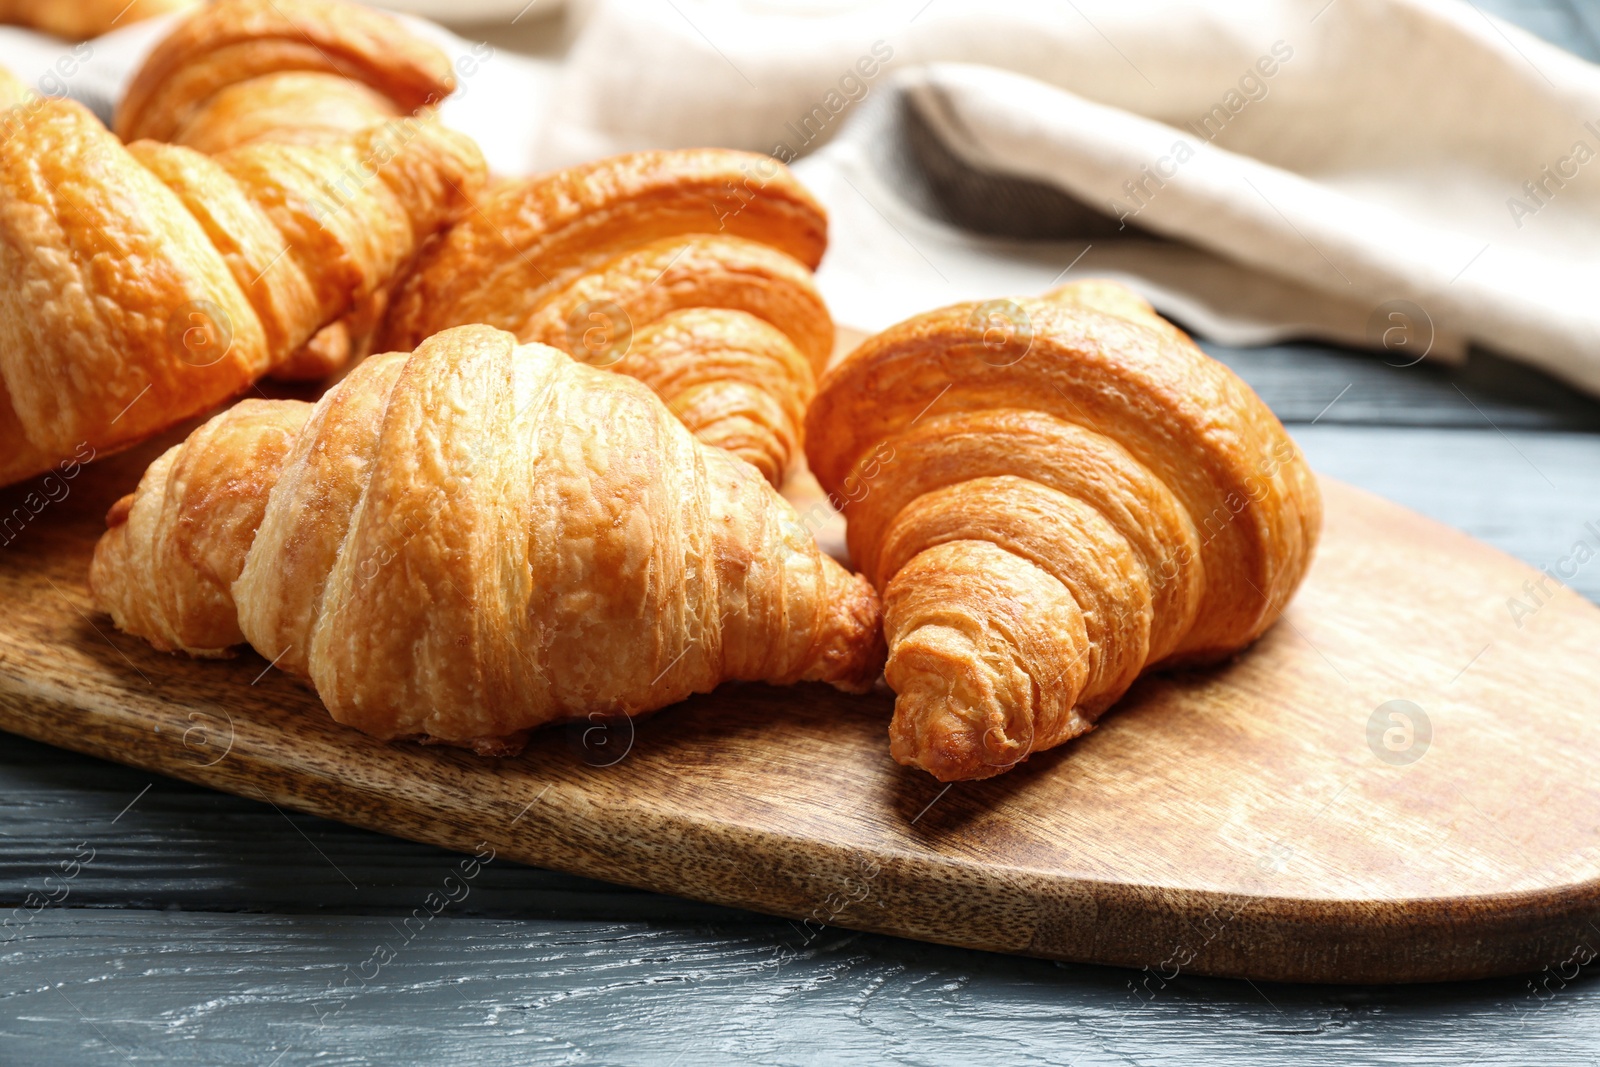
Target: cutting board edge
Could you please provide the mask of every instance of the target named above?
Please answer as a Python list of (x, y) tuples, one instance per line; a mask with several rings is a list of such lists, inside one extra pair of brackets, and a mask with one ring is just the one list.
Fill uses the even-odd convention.
[[(817, 902), (837, 898), (860, 881), (859, 850), (843, 843), (821, 843), (746, 826), (685, 818), (669, 826), (673, 832), (717, 835), (727, 856), (767, 858), (780, 865), (800, 848), (813, 866), (804, 877), (767, 896), (747, 877), (752, 893), (720, 891), (715, 883), (668, 876), (654, 860), (661, 847), (660, 827), (643, 826), (632, 838), (608, 838), (611, 855), (570, 843), (540, 850), (529, 846), (527, 837), (488, 833), (481, 839), (515, 862), (782, 917), (983, 951), (995, 951), (1068, 962), (1159, 970), (1203, 941), (1184, 971), (1219, 977), (1335, 984), (1450, 981), (1527, 973), (1569, 957), (1593, 916), (1600, 916), (1600, 879), (1536, 891), (1375, 901), (1333, 900), (1265, 895), (1250, 897), (1218, 935), (1198, 939), (1193, 932), (1242, 899), (1239, 892), (1133, 884), (1076, 876), (1052, 876), (1039, 870), (908, 850), (871, 858), (879, 873), (913, 862), (923, 870), (898, 873), (888, 888), (925, 905), (920, 912), (902, 910), (897, 921), (878, 921), (854, 900), (819, 917)], [(350, 781), (323, 781), (321, 790), (301, 788), (292, 776), (243, 752), (212, 767), (199, 766), (174, 754), (69, 730), (76, 706), (46, 695), (25, 692), (27, 681), (0, 670), (0, 729), (51, 745), (359, 827), (462, 853), (473, 848), (439, 821), (431, 824), (404, 811), (398, 824), (388, 796)], [(1403, 968), (1388, 959), (1351, 960), (1346, 937), (1377, 926), (1414, 945)], [(985, 928), (989, 936), (965, 936), (949, 927), (952, 913), (1001, 913), (1009, 907), (1043, 912)], [(1100, 908), (1144, 911), (1143, 922), (1118, 924), (1144, 934), (1114, 944), (1097, 939)], [(1438, 935), (1464, 926), (1474, 949), (1458, 962)], [(134, 721), (101, 722), (98, 729), (127, 736), (141, 728)], [(1258, 951), (1263, 938), (1280, 947), (1296, 940), (1307, 946), (1283, 955)], [(707, 870), (702, 852), (686, 870)], [(357, 801), (353, 810), (333, 803), (338, 798)], [(929, 895), (930, 882), (943, 890)]]

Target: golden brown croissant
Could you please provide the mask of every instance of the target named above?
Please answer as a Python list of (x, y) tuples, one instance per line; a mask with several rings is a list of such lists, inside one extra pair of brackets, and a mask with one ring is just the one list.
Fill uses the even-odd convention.
[(71, 101), (48, 100), (26, 111), (0, 156), (0, 437), (0, 485), (15, 482), (87, 447), (102, 453), (126, 446), (237, 393), (294, 353), (314, 333), (388, 280), (484, 183), (484, 163), (475, 145), (426, 117), (397, 132), (380, 126), (339, 141), (316, 145), (252, 144), (214, 156), (146, 140), (125, 147), (87, 111)]
[[(116, 115), (115, 131), (125, 141), (148, 139), (180, 144), (211, 154), (262, 141), (308, 144), (332, 142), (384, 123), (403, 133), (399, 120), (446, 98), (456, 84), (449, 58), (386, 15), (337, 0), (218, 0), (181, 21), (152, 51), (131, 82)], [(379, 288), (347, 317), (322, 329), (298, 354), (273, 369), (274, 378), (317, 381), (367, 353), (388, 293)]]
[(585, 361), (635, 377), (652, 386), (701, 440), (736, 452), (777, 486), (798, 444), (804, 408), (832, 349), (833, 324), (810, 276), (826, 245), (825, 213), (784, 167), (766, 156), (710, 149), (635, 153), (496, 188), (422, 258), (394, 301), (386, 327), (386, 345), (405, 349), (446, 326), (483, 322), (556, 347)]
[(201, 0), (0, 0), (0, 23), (24, 25), (71, 40), (83, 40), (101, 35), (145, 19), (174, 12), (195, 6)]
[(893, 756), (945, 780), (989, 777), (1084, 732), (1147, 668), (1218, 661), (1248, 645), (1275, 620), (1306, 572), (1320, 528), (1320, 496), (1301, 454), (1275, 417), (1247, 386), (1121, 285), (1092, 282), (1065, 286), (1041, 299), (958, 305), (914, 318), (869, 339), (826, 376), (808, 413), (805, 441), (812, 470), (848, 518), (848, 541), (855, 564), (883, 592), (889, 684), (898, 696), (890, 736)]
[(317, 403), (246, 400), (213, 419), (150, 466), (137, 491), (114, 506), (91, 568), (93, 594), (121, 628), (164, 648), (211, 656), (245, 640), (281, 668), (310, 679), (335, 719), (386, 739), (418, 735), (496, 752), (527, 728), (591, 712), (648, 712), (735, 678), (783, 683), (814, 679), (857, 691), (875, 681), (883, 656), (877, 597), (868, 583), (821, 553), (790, 507), (746, 463), (695, 441), (646, 387), (479, 325), (436, 334), (412, 354), (377, 355), (361, 364)]

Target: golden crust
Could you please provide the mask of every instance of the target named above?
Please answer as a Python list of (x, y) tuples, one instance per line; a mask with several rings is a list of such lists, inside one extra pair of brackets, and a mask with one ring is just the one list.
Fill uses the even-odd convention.
[[(0, 421), (0, 485), (20, 480), (88, 445), (101, 454), (130, 444), (241, 391), (395, 274), (429, 233), (441, 228), (485, 178), (482, 158), (473, 144), (430, 120), (417, 120), (400, 136), (381, 127), (321, 145), (252, 144), (213, 157), (147, 140), (125, 147), (73, 101), (47, 100), (27, 109), (0, 160), (0, 369), (9, 406)], [(339, 187), (331, 178), (359, 176)]]
[(150, 585), (159, 600), (126, 599), (124, 628), (142, 635), (161, 651), (185, 651), (198, 656), (223, 656), (242, 641), (231, 593), (264, 511), (268, 492), (313, 407), (304, 402), (246, 399), (194, 431), (191, 447), (174, 447), (159, 457), (142, 478), (139, 491), (116, 502), (107, 518), (108, 527), (139, 532), (165, 523), (162, 537), (126, 537), (120, 541), (129, 554), (125, 565), (132, 571), (159, 573), (181, 571), (187, 582)]
[(0, 0), (0, 23), (20, 24), (72, 40), (85, 40), (146, 19), (194, 7), (201, 0), (65, 0)]
[[(790, 399), (798, 392), (804, 401), (832, 350), (834, 327), (810, 277), (826, 246), (825, 213), (784, 167), (767, 157), (722, 149), (636, 152), (526, 181), (504, 182), (426, 253), (395, 299), (386, 326), (385, 345), (407, 349), (441, 328), (479, 322), (511, 331), (521, 339), (554, 345), (581, 359), (650, 381), (673, 376), (649, 371), (650, 347), (634, 347), (660, 319), (693, 308), (761, 319), (785, 336), (810, 366), (802, 370), (786, 357), (774, 359), (766, 337), (742, 360), (729, 341), (750, 332), (740, 324), (680, 333), (672, 350), (681, 364), (691, 363), (703, 337), (702, 363), (718, 368), (718, 379), (700, 375), (701, 404), (740, 412), (742, 454), (778, 485), (801, 432)], [(708, 442), (730, 439), (727, 427), (695, 427)]]
[(515, 331), (548, 289), (644, 243), (685, 234), (728, 234), (771, 246), (815, 270), (826, 244), (826, 218), (821, 208), (787, 170), (765, 156), (720, 149), (634, 152), (528, 180), (501, 182), (426, 257), (405, 284), (388, 321), (385, 344), (401, 349), (447, 327), (477, 322)]
[(212, 154), (264, 139), (306, 144), (325, 141), (397, 118), (403, 113), (387, 97), (365, 85), (335, 75), (294, 71), (268, 74), (220, 88), (167, 137), (154, 138)]
[(885, 676), (898, 695), (890, 739), (895, 757), (947, 780), (986, 777), (1085, 731), (1144, 669), (1217, 660), (1247, 646), (1275, 620), (1307, 570), (1320, 526), (1320, 497), (1303, 458), (1278, 421), (1248, 387), (1130, 292), (1110, 282), (1067, 285), (1041, 299), (958, 305), (913, 318), (870, 339), (825, 377), (806, 417), (806, 448), (812, 471), (846, 513), (852, 558), (883, 593), (889, 660)]
[(781, 485), (786, 457), (800, 453), (799, 429), (816, 383), (811, 364), (789, 338), (768, 321), (743, 311), (697, 307), (671, 311), (634, 334), (629, 350), (613, 368), (648, 385), (700, 441), (728, 450), (756, 467), (771, 485)]
[[(405, 133), (403, 118), (443, 99), (454, 89), (455, 79), (448, 56), (386, 15), (334, 0), (218, 0), (185, 19), (156, 46), (132, 81), (117, 113), (116, 130), (125, 142), (145, 138), (179, 144), (211, 155), (262, 141), (298, 144), (333, 143), (378, 125), (387, 125), (399, 136)], [(370, 352), (372, 335), (386, 307), (379, 292), (344, 319), (325, 328), (293, 356), (273, 368), (272, 376), (281, 380), (318, 380)]]
[(251, 402), (228, 409), (152, 465), (97, 547), (90, 580), (95, 595), (119, 627), (166, 647), (213, 655), (244, 639), (284, 669), (310, 679), (335, 719), (383, 738), (418, 737), (475, 747), (516, 746), (521, 733), (543, 723), (593, 712), (646, 713), (735, 678), (784, 684), (813, 679), (856, 691), (871, 686), (884, 660), (878, 603), (870, 584), (822, 555), (789, 506), (748, 466), (694, 440), (646, 387), (623, 376), (597, 372), (544, 345), (526, 345), (490, 327), (462, 327), (435, 336), (411, 354), (390, 354), (366, 360), (317, 404)]
[(263, 125), (275, 125), (270, 137), (295, 137), (298, 126), (340, 136), (438, 103), (453, 90), (455, 81), (448, 57), (389, 17), (340, 0), (220, 0), (195, 11), (155, 47), (131, 82), (117, 111), (115, 130), (123, 140), (148, 139), (180, 143), (212, 153), (264, 136)]
[(522, 339), (550, 344), (590, 363), (581, 336), (573, 336), (573, 326), (586, 324), (585, 311), (599, 307), (617, 310), (635, 330), (649, 325), (678, 310), (697, 308), (710, 312), (737, 311), (762, 319), (790, 339), (816, 374), (821, 372), (831, 351), (834, 333), (831, 318), (806, 269), (794, 259), (763, 244), (732, 236), (691, 235), (665, 238), (636, 247), (546, 292), (516, 332)]

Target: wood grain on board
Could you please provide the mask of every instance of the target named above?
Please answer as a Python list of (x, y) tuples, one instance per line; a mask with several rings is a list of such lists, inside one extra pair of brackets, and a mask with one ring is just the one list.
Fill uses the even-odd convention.
[(887, 757), (888, 694), (853, 698), (822, 687), (729, 686), (635, 724), (582, 724), (541, 731), (521, 758), (494, 762), (453, 750), (377, 742), (332, 722), (309, 691), (253, 654), (211, 663), (156, 653), (93, 612), (83, 580), (105, 507), (134, 481), (156, 445), (84, 469), (0, 557), (0, 727), (54, 744), (417, 840), (803, 920), (1003, 952), (1254, 978), (1356, 982), (1458, 978), (1528, 970), (1572, 957), (1600, 900), (1600, 799), (1588, 787), (1585, 757), (1600, 741), (1591, 651), (1600, 639), (1600, 610), (1564, 591), (1517, 620), (1506, 607), (1538, 573), (1464, 536), (1342, 484), (1327, 481), (1327, 536), (1311, 576), (1283, 622), (1234, 664), (1212, 671), (1146, 679), (1094, 734), (997, 779), (944, 788)]

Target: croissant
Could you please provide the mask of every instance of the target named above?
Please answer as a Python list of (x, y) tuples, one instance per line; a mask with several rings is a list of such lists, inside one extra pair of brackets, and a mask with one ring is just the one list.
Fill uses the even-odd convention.
[(798, 447), (805, 406), (832, 350), (834, 326), (810, 276), (826, 245), (826, 214), (783, 166), (765, 156), (722, 150), (644, 151), (501, 186), (426, 253), (394, 299), (384, 332), (386, 346), (404, 349), (449, 326), (483, 322), (564, 350), (589, 363), (637, 378), (652, 387), (700, 440), (734, 451), (777, 486)]
[[(333, 142), (382, 123), (401, 130), (399, 120), (446, 98), (456, 87), (449, 57), (384, 14), (335, 0), (218, 0), (191, 14), (157, 45), (134, 76), (117, 111), (115, 131), (125, 142), (147, 138), (181, 145), (211, 154), (263, 141), (309, 144)], [(273, 378), (318, 381), (367, 353), (387, 298), (387, 289), (377, 289), (344, 318), (322, 329), (300, 352), (272, 370)]]
[(1246, 385), (1128, 290), (1107, 281), (1064, 286), (1041, 299), (957, 305), (913, 318), (869, 339), (825, 377), (807, 415), (806, 446), (811, 469), (845, 515), (852, 560), (882, 593), (888, 656), (885, 679), (897, 695), (890, 733), (893, 757), (946, 781), (989, 777), (1088, 730), (1146, 669), (1217, 662), (1248, 646), (1276, 619), (1308, 568), (1320, 528), (1321, 498), (1302, 455), (1271, 412)]
[(146, 19), (195, 6), (200, 0), (0, 0), (0, 23), (24, 25), (71, 40), (85, 40)]
[(299, 349), (315, 332), (390, 279), (428, 236), (443, 227), (484, 182), (484, 161), (474, 144), (426, 117), (394, 130), (381, 127), (316, 146), (255, 143), (213, 156), (145, 140), (125, 147), (86, 110), (69, 100), (40, 100), (9, 113), (15, 120), (0, 168), (0, 484), (16, 482), (86, 448), (102, 453), (127, 446), (239, 392)]
[(499, 753), (518, 746), (522, 732), (549, 721), (597, 712), (646, 713), (733, 678), (784, 684), (809, 679), (856, 691), (874, 682), (884, 657), (876, 593), (820, 551), (791, 508), (747, 464), (694, 440), (646, 387), (489, 327), (472, 325), (437, 334), (412, 353), (375, 356), (360, 364), (318, 402), (246, 400), (214, 418), (151, 464), (135, 493), (114, 505), (90, 570), (93, 595), (120, 628), (161, 647), (209, 657), (246, 640), (280, 668), (309, 679), (336, 720), (383, 738), (420, 737)]

